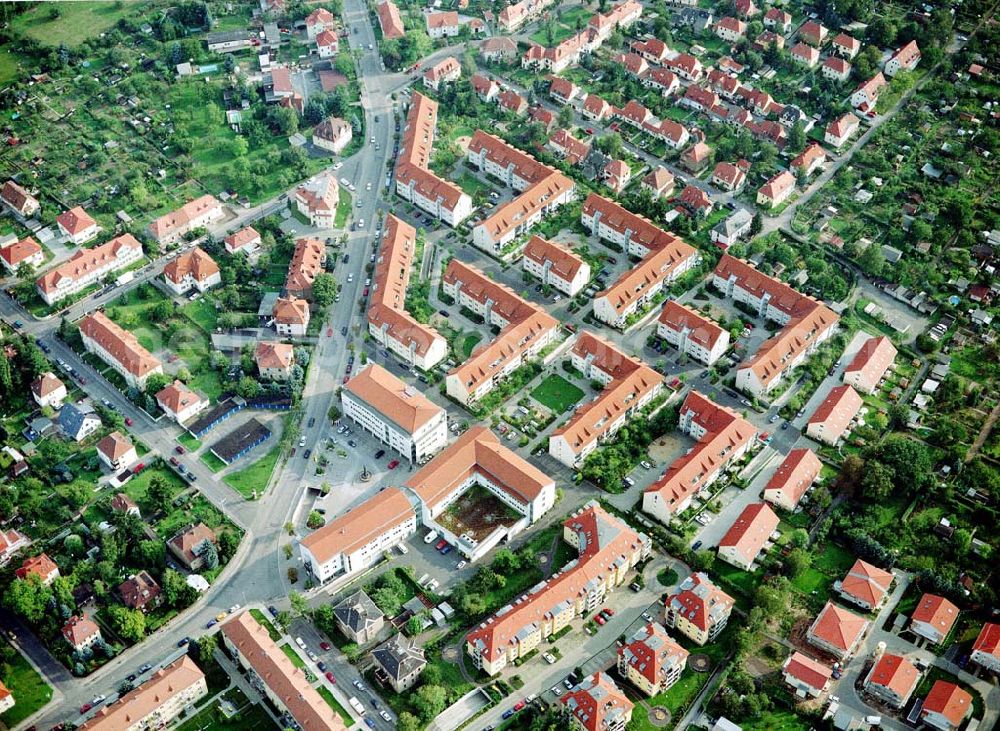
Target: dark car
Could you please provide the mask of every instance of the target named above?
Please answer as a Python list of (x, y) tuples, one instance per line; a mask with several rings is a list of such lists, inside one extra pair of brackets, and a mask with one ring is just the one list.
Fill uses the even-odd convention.
[(440, 314), (445, 317), (449, 317), (449, 313), (445, 310), (441, 309), (440, 311), (439, 309), (439, 314)]
[(183, 647), (190, 643), (190, 638), (186, 637), (177, 642), (177, 646), (179, 647)]
[(308, 423), (308, 428), (312, 428), (315, 424), (316, 419), (314, 418), (316, 417), (311, 417)]
[(278, 610), (272, 605), (268, 607), (268, 611), (272, 616), (273, 617), (277, 617), (278, 615)]
[(316, 663), (318, 668), (321, 672), (326, 672), (327, 667), (325, 663), (326, 662), (320, 661)]
[(179, 445), (178, 444), (175, 448), (175, 452), (182, 455), (186, 452), (183, 446)]
[(374, 455), (376, 459), (380, 459), (384, 456), (386, 452), (384, 449), (380, 449)]
[(341, 328), (341, 334), (346, 337), (348, 328), (345, 326)]
[(702, 546), (703, 542), (701, 540), (697, 540), (691, 547), (692, 552), (693, 551), (697, 551)]

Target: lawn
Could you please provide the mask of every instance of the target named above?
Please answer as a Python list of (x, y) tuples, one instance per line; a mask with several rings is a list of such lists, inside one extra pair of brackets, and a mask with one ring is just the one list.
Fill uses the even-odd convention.
[(250, 611), (251, 616), (261, 625), (267, 630), (271, 640), (276, 642), (281, 639), (281, 634), (263, 611), (257, 608), (251, 608)]
[(189, 451), (197, 451), (202, 445), (200, 441), (188, 432), (184, 432), (179, 436), (177, 437), (177, 441)]
[(345, 226), (352, 207), (352, 197), (350, 192), (342, 186), (339, 186), (339, 192), (338, 205), (334, 223), (334, 228), (342, 228)]
[(32, 715), (48, 703), (52, 697), (52, 688), (43, 681), (41, 677), (19, 652), (15, 652), (15, 656), (9, 664), (10, 670), (3, 678), (4, 683), (16, 699), (16, 706), (0, 716), (0, 724), (7, 728), (14, 728), (22, 721)]
[(285, 654), (290, 659), (294, 666), (301, 669), (305, 669), (305, 663), (292, 646), (288, 643), (284, 643), (280, 647)]
[(343, 720), (346, 727), (350, 727), (354, 725), (355, 721), (346, 710), (337, 701), (329, 688), (321, 685), (317, 687), (318, 693)]
[(557, 374), (551, 374), (541, 384), (532, 391), (531, 396), (554, 413), (559, 414), (567, 412), (574, 405), (584, 397), (584, 392), (561, 376)]
[(6, 50), (0, 51), (0, 84), (7, 84), (15, 80), (21, 74), (20, 65), (20, 60), (14, 55)]
[(831, 576), (838, 578), (842, 577), (855, 562), (855, 556), (843, 548), (832, 543), (827, 543), (822, 553), (816, 556), (813, 563), (813, 567)]
[(14, 31), (33, 39), (41, 44), (54, 47), (64, 42), (69, 48), (77, 47), (90, 38), (97, 36), (108, 30), (122, 18), (143, 10), (146, 4), (117, 2), (75, 2), (71, 3), (59, 3), (58, 9), (49, 3), (41, 3), (10, 21)]
[(468, 359), (476, 345), (482, 340), (482, 334), (478, 332), (461, 335), (457, 349), (461, 351), (464, 359)]
[(150, 483), (154, 476), (162, 478), (172, 489), (171, 500), (186, 487), (185, 482), (172, 470), (168, 469), (164, 466), (149, 467), (125, 484), (124, 492), (138, 504), (143, 507), (146, 502), (146, 494)]
[(219, 472), (227, 466), (226, 463), (210, 451), (206, 451), (200, 456), (200, 460), (214, 473)]
[(185, 305), (181, 310), (184, 315), (193, 322), (204, 330), (207, 334), (211, 334), (215, 330), (219, 313), (211, 302), (203, 298)]
[(750, 720), (741, 720), (740, 725), (744, 731), (808, 731), (812, 726), (789, 709), (779, 708), (773, 708), (757, 718)]
[(252, 499), (255, 491), (258, 497), (262, 495), (268, 484), (281, 451), (280, 446), (274, 446), (269, 452), (252, 464), (241, 470), (224, 476), (224, 482), (240, 492), (245, 498)]
[(484, 195), (488, 195), (492, 188), (488, 185), (467, 171), (463, 171), (462, 175), (455, 181), (464, 192), (474, 198), (480, 192)]
[(157, 534), (165, 539), (172, 537), (182, 528), (190, 524), (204, 523), (210, 528), (218, 532), (220, 527), (228, 523), (222, 513), (200, 494), (196, 493), (183, 508), (174, 509), (154, 526)]
[(237, 715), (229, 719), (225, 718), (216, 703), (205, 708), (176, 728), (176, 731), (241, 731), (245, 729), (253, 729), (257, 731), (278, 731), (277, 727), (261, 703), (242, 707)]

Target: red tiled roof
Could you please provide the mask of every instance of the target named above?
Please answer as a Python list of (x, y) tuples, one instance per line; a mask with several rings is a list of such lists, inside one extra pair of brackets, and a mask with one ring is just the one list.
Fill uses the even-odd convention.
[(832, 677), (833, 670), (822, 663), (799, 652), (794, 652), (786, 661), (783, 668), (784, 672), (814, 689), (821, 691)]
[(141, 378), (161, 367), (162, 363), (144, 348), (133, 333), (125, 330), (111, 320), (102, 311), (96, 311), (84, 317), (79, 324), (80, 333), (94, 341), (127, 371), (137, 378)]
[(731, 526), (719, 544), (719, 548), (732, 548), (748, 561), (754, 560), (777, 528), (779, 523), (779, 518), (765, 502), (748, 504)]
[(74, 236), (83, 231), (95, 225), (94, 219), (81, 207), (77, 206), (59, 215), (56, 219), (58, 224), (72, 236)]
[(944, 637), (948, 635), (958, 617), (959, 611), (958, 607), (950, 601), (942, 596), (926, 593), (921, 598), (911, 617), (912, 621), (925, 623), (930, 625)]
[(958, 727), (971, 710), (973, 698), (971, 694), (954, 683), (942, 680), (936, 680), (923, 703), (921, 711), (922, 715), (933, 712), (941, 715), (947, 719), (954, 727)]

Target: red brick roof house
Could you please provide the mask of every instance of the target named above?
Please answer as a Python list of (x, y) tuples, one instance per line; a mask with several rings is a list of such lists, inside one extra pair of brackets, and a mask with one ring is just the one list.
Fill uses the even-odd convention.
[(206, 544), (211, 543), (216, 544), (218, 540), (215, 532), (203, 523), (199, 523), (185, 528), (167, 541), (167, 546), (171, 553), (190, 571), (198, 571), (205, 565), (203, 556)]
[(749, 571), (756, 560), (769, 544), (772, 534), (778, 529), (779, 518), (766, 503), (752, 503), (746, 507), (736, 519), (720, 542), (718, 548), (719, 558), (739, 568)]
[(880, 382), (893, 363), (898, 351), (887, 336), (880, 336), (867, 339), (844, 372), (842, 381), (860, 392), (871, 394), (877, 390)]
[(852, 59), (857, 55), (861, 48), (861, 42), (846, 33), (839, 33), (833, 40), (832, 44), (833, 52), (838, 54), (847, 59)]
[(577, 99), (581, 93), (580, 88), (572, 82), (561, 77), (556, 76), (552, 76), (549, 90), (549, 94), (554, 100), (563, 105), (571, 103)]
[(567, 708), (583, 731), (610, 731), (614, 729), (623, 729), (631, 720), (633, 705), (606, 673), (599, 672), (585, 678), (561, 699), (561, 703)]
[(813, 645), (842, 661), (851, 656), (857, 651), (870, 623), (862, 617), (828, 601), (807, 632), (807, 640)]
[(834, 590), (840, 595), (842, 599), (870, 612), (878, 611), (888, 597), (890, 588), (895, 578), (892, 573), (879, 568), (858, 558), (851, 568), (843, 579), (834, 583)]
[(983, 627), (973, 645), (970, 659), (982, 667), (1000, 674), (1000, 624), (986, 622)]
[(685, 151), (681, 156), (681, 163), (683, 167), (692, 172), (697, 172), (705, 168), (711, 160), (711, 150), (707, 144), (703, 142), (697, 142)]
[(921, 59), (921, 53), (916, 41), (911, 40), (910, 42), (898, 50), (886, 63), (884, 72), (890, 79), (902, 71), (909, 71), (915, 69)]
[(790, 55), (794, 61), (809, 68), (813, 68), (818, 64), (820, 55), (818, 49), (805, 43), (799, 42), (794, 45), (790, 51)]
[(642, 181), (641, 187), (649, 192), (654, 199), (662, 197), (669, 197), (673, 191), (675, 186), (675, 180), (673, 175), (664, 167), (658, 166), (645, 176)]
[(823, 76), (841, 82), (845, 81), (849, 78), (852, 68), (851, 64), (841, 58), (833, 56), (828, 56), (823, 62), (821, 71)]
[(728, 162), (718, 162), (712, 174), (711, 182), (724, 190), (732, 192), (741, 189), (745, 182), (746, 174), (740, 167)]
[(99, 229), (95, 220), (81, 207), (77, 206), (59, 215), (56, 220), (59, 229), (72, 243), (79, 245), (94, 238), (98, 233)]
[(830, 123), (825, 132), (824, 140), (836, 149), (842, 147), (847, 141), (858, 129), (861, 121), (853, 114), (848, 112)]
[(602, 172), (602, 176), (608, 186), (617, 193), (621, 193), (631, 180), (631, 170), (625, 162), (620, 160), (610, 160), (605, 166)]
[(832, 668), (799, 652), (794, 652), (786, 661), (782, 668), (783, 679), (795, 692), (798, 697), (805, 698), (816, 698), (826, 691), (833, 674)]
[(747, 27), (746, 23), (736, 18), (730, 17), (723, 17), (714, 24), (713, 30), (718, 37), (731, 43), (735, 43), (740, 40), (745, 36)]
[(698, 217), (704, 217), (709, 215), (713, 208), (713, 204), (708, 194), (700, 188), (694, 185), (688, 184), (681, 192), (677, 199), (681, 206), (693, 216)]
[(934, 644), (941, 644), (948, 636), (954, 626), (959, 614), (959, 608), (950, 601), (942, 596), (926, 593), (921, 598), (911, 617), (910, 631)]
[(790, 451), (766, 485), (764, 491), (764, 500), (789, 511), (793, 511), (821, 472), (822, 464), (814, 452), (807, 448), (798, 448)]
[(786, 170), (779, 173), (766, 182), (757, 192), (757, 205), (765, 205), (773, 209), (785, 202), (791, 195), (795, 188), (796, 178), (791, 172)]
[(829, 33), (827, 28), (816, 22), (809, 20), (799, 30), (798, 34), (801, 39), (813, 46), (818, 48), (824, 44)]
[(162, 599), (161, 586), (144, 570), (128, 579), (118, 586), (118, 592), (123, 602), (127, 607), (145, 612), (158, 606)]
[(37, 556), (28, 558), (23, 561), (22, 566), (16, 569), (15, 573), (18, 579), (26, 579), (30, 576), (35, 576), (45, 585), (49, 585), (61, 575), (58, 567), (54, 561), (44, 553)]
[(776, 7), (771, 7), (764, 16), (763, 24), (765, 28), (770, 28), (782, 34), (787, 33), (791, 30), (792, 20), (792, 16), (788, 13)]
[(679, 680), (685, 667), (689, 652), (672, 639), (660, 623), (651, 622), (636, 631), (628, 643), (620, 646), (618, 650), (618, 673), (649, 696), (655, 696), (669, 688)]
[(850, 385), (842, 385), (832, 389), (826, 398), (817, 408), (809, 420), (806, 430), (806, 435), (818, 441), (834, 446), (848, 431), (853, 420), (860, 410), (863, 404), (862, 399)]
[(129, 513), (141, 518), (140, 507), (125, 493), (118, 493), (111, 499), (110, 506), (113, 511), (119, 513)]
[(936, 680), (924, 701), (920, 713), (920, 719), (926, 724), (941, 731), (956, 731), (972, 711), (973, 707), (973, 698), (971, 694), (956, 684), (943, 680)]
[(26, 263), (33, 268), (38, 268), (45, 262), (44, 250), (33, 237), (29, 236), (0, 248), (0, 263), (11, 274), (15, 273), (22, 263)]
[(588, 94), (582, 106), (581, 111), (582, 116), (591, 121), (598, 121), (602, 120), (610, 113), (612, 108), (610, 104), (600, 97), (594, 94)]
[(864, 687), (867, 692), (893, 708), (902, 708), (907, 702), (919, 683), (920, 672), (911, 662), (901, 655), (884, 653), (876, 660), (864, 682)]
[(62, 632), (64, 638), (75, 650), (80, 651), (92, 647), (98, 640), (102, 639), (100, 628), (94, 621), (84, 616), (77, 615), (71, 617), (63, 627)]
[(812, 143), (801, 153), (791, 161), (790, 166), (795, 169), (798, 175), (807, 176), (811, 174), (818, 168), (824, 164), (827, 158), (826, 154), (822, 147), (817, 143)]
[(37, 199), (28, 192), (28, 191), (13, 180), (8, 180), (0, 191), (0, 202), (6, 207), (24, 218), (29, 218), (40, 210), (40, 205)]

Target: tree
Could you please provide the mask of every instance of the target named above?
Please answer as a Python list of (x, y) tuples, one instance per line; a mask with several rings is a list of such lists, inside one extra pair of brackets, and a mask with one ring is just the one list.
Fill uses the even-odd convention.
[(227, 563), (232, 559), (238, 549), (240, 542), (240, 536), (235, 531), (229, 530), (220, 534), (219, 539), (219, 557), (222, 562)]
[(224, 68), (226, 72), (231, 74), (236, 68), (236, 60), (233, 54), (227, 54), (224, 63)]
[(439, 715), (446, 708), (447, 693), (444, 687), (437, 685), (429, 685), (425, 684), (418, 688), (413, 697), (413, 705), (423, 719), (428, 722)]
[(209, 541), (205, 544), (205, 548), (201, 556), (204, 562), (205, 569), (213, 570), (219, 566), (219, 561), (218, 550), (215, 544)]
[(204, 667), (208, 665), (212, 662), (213, 655), (218, 646), (218, 634), (205, 634), (197, 640), (198, 652), (198, 658)]
[(885, 259), (880, 246), (871, 243), (861, 254), (858, 259), (858, 264), (865, 273), (872, 277), (876, 277), (880, 276), (885, 266)]
[(292, 611), (295, 616), (302, 616), (308, 612), (308, 604), (304, 596), (298, 592), (292, 591), (288, 596)]
[(137, 643), (145, 637), (146, 629), (146, 618), (142, 612), (118, 605), (113, 605), (107, 609), (111, 624), (117, 634), (127, 641), (133, 643)]
[(862, 478), (861, 486), (864, 497), (869, 500), (876, 501), (884, 501), (893, 491), (893, 471), (879, 462), (870, 462), (865, 463), (865, 472)]
[(149, 569), (157, 571), (165, 565), (166, 559), (165, 543), (161, 540), (142, 540), (139, 545), (138, 552), (141, 558), (142, 564)]
[(404, 711), (398, 715), (397, 726), (398, 731), (419, 731), (424, 726), (417, 717), (407, 711)]
[(24, 579), (19, 579), (12, 582), (4, 593), (3, 600), (4, 605), (33, 624), (40, 622), (44, 615), (46, 607), (52, 597), (52, 593), (49, 587), (45, 586), (37, 575), (30, 575)]
[(314, 530), (322, 527), (325, 523), (325, 519), (322, 514), (315, 510), (311, 510), (307, 518), (307, 527)]
[(164, 571), (161, 583), (165, 600), (169, 606), (180, 609), (185, 608), (194, 602), (197, 597), (197, 591), (187, 583), (183, 575), (176, 571), (168, 568)]
[(422, 617), (418, 615), (414, 615), (409, 618), (406, 625), (406, 631), (409, 636), (414, 637), (419, 634), (422, 629), (423, 624)]
[(317, 306), (321, 308), (327, 307), (334, 302), (337, 292), (338, 286), (333, 275), (327, 272), (320, 272), (316, 276), (313, 282), (313, 297)]
[(789, 573), (792, 578), (797, 578), (803, 574), (811, 565), (812, 561), (812, 555), (806, 548), (794, 548), (788, 555), (785, 560)]
[(159, 475), (154, 475), (150, 480), (146, 495), (147, 499), (154, 511), (165, 511), (169, 509), (171, 501), (172, 490), (166, 479)]

